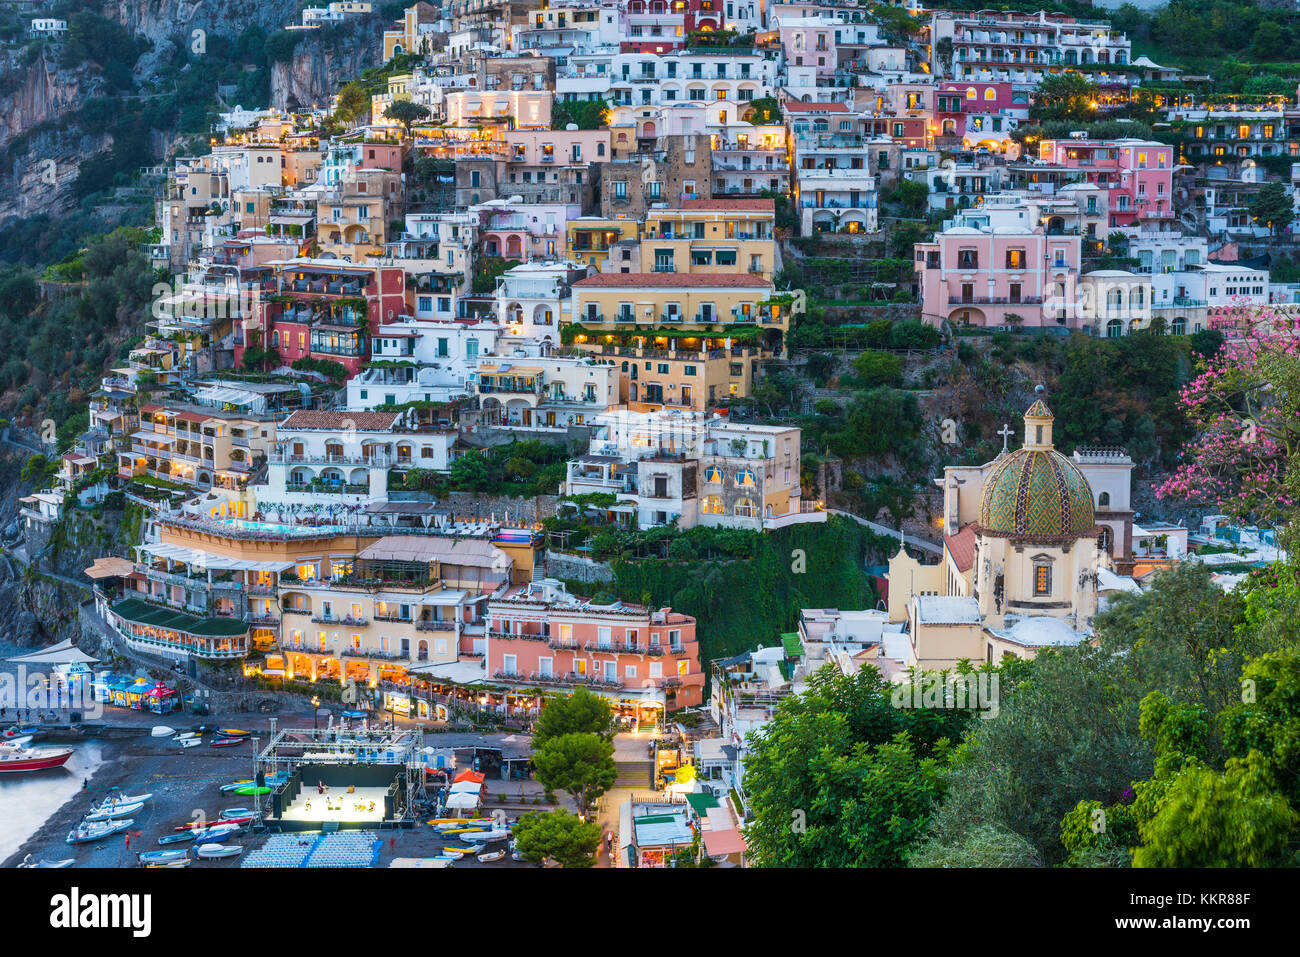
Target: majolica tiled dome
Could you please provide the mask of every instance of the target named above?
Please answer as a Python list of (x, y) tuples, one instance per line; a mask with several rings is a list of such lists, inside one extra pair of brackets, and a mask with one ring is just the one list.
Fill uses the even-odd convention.
[[(1053, 449), (1050, 439), (1051, 413), (1040, 399), (1026, 413), (1026, 446), (1003, 455), (987, 478), (983, 491), (978, 522), (982, 532), (998, 536), (1038, 539), (1072, 539), (1087, 536), (1095, 526), (1092, 491), (1086, 478), (1074, 462)], [(1046, 440), (1033, 438), (1042, 435), (1042, 427), (1046, 428)]]

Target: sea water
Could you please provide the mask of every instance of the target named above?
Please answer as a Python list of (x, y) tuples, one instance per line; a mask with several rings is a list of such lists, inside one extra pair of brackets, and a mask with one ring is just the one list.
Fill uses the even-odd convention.
[[(63, 805), (81, 790), (84, 779), (89, 778), (103, 762), (100, 745), (92, 742), (77, 746), (68, 762), (62, 768), (26, 773), (0, 774), (0, 861), (4, 861), (12, 855)], [(52, 744), (36, 744), (35, 747), (57, 747)]]

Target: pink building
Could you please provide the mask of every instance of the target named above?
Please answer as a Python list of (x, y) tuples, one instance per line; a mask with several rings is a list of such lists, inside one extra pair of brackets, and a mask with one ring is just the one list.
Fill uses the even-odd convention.
[(915, 245), (915, 269), (921, 294), (923, 319), (937, 326), (946, 319), (955, 325), (1031, 328), (1049, 326), (1076, 327), (1076, 310), (1069, 307), (1076, 294), (1081, 256), (1080, 236), (1049, 234), (1031, 206), (990, 206), (961, 212), (933, 242)]
[(1173, 147), (1156, 142), (1133, 139), (1105, 140), (1070, 139), (1041, 141), (1040, 160), (1084, 172), (1087, 183), (1106, 187), (1110, 194), (1110, 227), (1129, 226), (1144, 220), (1167, 219), (1172, 216)]
[(604, 606), (570, 595), (558, 581), (544, 579), (512, 588), (487, 604), (486, 674), (490, 682), (568, 692), (579, 685), (611, 699), (616, 711), (650, 724), (661, 723), (664, 712), (701, 704), (704, 678), (700, 664), (695, 619), (664, 608), (657, 610), (619, 602)]
[(836, 25), (817, 18), (794, 18), (779, 25), (779, 34), (787, 65), (794, 67), (816, 67), (817, 77), (833, 77), (837, 68)]
[(553, 259), (560, 255), (565, 246), (568, 221), (582, 216), (581, 204), (552, 204), (516, 203), (506, 199), (497, 199), (471, 208), (480, 214), (480, 247), (483, 255), (503, 257), (512, 260)]

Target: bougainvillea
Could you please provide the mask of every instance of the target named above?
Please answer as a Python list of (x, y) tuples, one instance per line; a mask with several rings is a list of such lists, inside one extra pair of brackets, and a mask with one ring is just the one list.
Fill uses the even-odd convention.
[(1201, 363), (1198, 375), (1179, 392), (1179, 403), (1197, 434), (1181, 451), (1177, 470), (1154, 490), (1158, 497), (1193, 504), (1209, 504), (1240, 521), (1274, 524), (1291, 510), (1297, 500), (1296, 476), (1287, 477), (1300, 446), (1300, 342), (1296, 341), (1297, 320), (1269, 306), (1235, 305), (1210, 315), (1210, 327), (1219, 329), (1226, 339), (1218, 352)]

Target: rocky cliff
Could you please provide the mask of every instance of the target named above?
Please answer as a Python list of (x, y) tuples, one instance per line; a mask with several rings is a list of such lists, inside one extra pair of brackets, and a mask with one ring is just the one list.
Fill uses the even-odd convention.
[(290, 62), (272, 63), (270, 82), (272, 106), (279, 109), (287, 109), (325, 105), (343, 83), (358, 76), (363, 70), (377, 65), (382, 52), (383, 21), (374, 17), (357, 21), (348, 31), (313, 33), (299, 43)]
[(73, 69), (60, 69), (52, 57), (38, 56), (31, 63), (7, 62), (0, 78), (0, 149), (8, 146), (14, 138), (41, 124), (55, 122), (84, 105), (86, 100), (96, 95), (102, 85), (102, 80), (95, 68), (83, 66)]
[(179, 35), (189, 39), (196, 28), (216, 35), (237, 36), (250, 25), (256, 24), (269, 34), (293, 22), (301, 5), (300, 0), (118, 0), (105, 4), (101, 14), (120, 23), (133, 33), (144, 36), (153, 44)]

